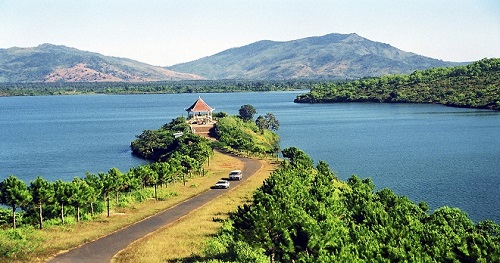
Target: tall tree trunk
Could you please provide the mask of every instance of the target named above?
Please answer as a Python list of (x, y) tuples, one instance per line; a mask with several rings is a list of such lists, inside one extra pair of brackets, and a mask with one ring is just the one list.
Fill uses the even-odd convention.
[(77, 206), (77, 222), (80, 222), (80, 206)]
[(13, 206), (12, 207), (13, 223), (13, 229), (16, 229), (16, 215), (15, 210), (16, 210), (15, 208), (17, 207)]
[(91, 209), (91, 215), (93, 218), (94, 214), (94, 209), (93, 202), (90, 203)]
[(111, 216), (110, 215), (110, 203), (109, 198), (105, 199), (107, 200), (107, 217)]
[(64, 221), (64, 204), (61, 204), (61, 216), (62, 224), (66, 223)]
[(42, 204), (40, 201), (38, 205), (39, 207), (39, 229), (42, 229), (43, 227), (43, 221), (42, 208)]
[(157, 199), (157, 186), (155, 183), (154, 188), (154, 195), (156, 201)]

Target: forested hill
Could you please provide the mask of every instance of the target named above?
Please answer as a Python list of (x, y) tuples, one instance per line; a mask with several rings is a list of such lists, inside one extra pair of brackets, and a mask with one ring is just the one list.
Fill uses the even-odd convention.
[(356, 79), (364, 77), (375, 77), (390, 74), (404, 73), (409, 74), (415, 70), (457, 65), (460, 63), (448, 62), (431, 58), (400, 50), (388, 44), (372, 41), (355, 34), (333, 34), (311, 37), (282, 42), (266, 40), (255, 42), (245, 46), (229, 49), (213, 55), (190, 62), (175, 65), (167, 68), (172, 70), (200, 75), (208, 79), (242, 79), (265, 80), (301, 79)]
[(385, 102), (408, 103), (436, 103), (449, 106), (479, 108), (500, 110), (500, 58), (482, 59), (466, 66), (458, 66), (450, 68), (438, 68), (416, 71), (408, 75), (392, 75), (375, 78), (370, 78), (341, 83), (330, 82), (314, 85), (308, 93), (297, 96), (294, 102), (304, 103), (364, 102)]
[(321, 161), (314, 167), (314, 161), (302, 151), (293, 146), (282, 151), (284, 157), (288, 159), (255, 191), (251, 200), (230, 214), (230, 218), (215, 237), (208, 242), (203, 257), (197, 258), (196, 262), (500, 262), (500, 226), (491, 220), (485, 220), (475, 224), (458, 208), (442, 207), (430, 212), (426, 202), (415, 203), (404, 196), (399, 196), (387, 188), (376, 190), (370, 178), (363, 179), (353, 176), (345, 182), (338, 180), (327, 164)]

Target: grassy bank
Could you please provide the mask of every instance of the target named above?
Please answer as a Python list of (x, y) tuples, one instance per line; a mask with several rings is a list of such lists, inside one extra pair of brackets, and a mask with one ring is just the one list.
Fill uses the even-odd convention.
[(222, 224), (222, 220), (227, 218), (228, 212), (236, 210), (238, 206), (243, 204), (249, 200), (254, 192), (278, 165), (269, 160), (260, 160), (263, 165), (261, 169), (244, 183), (235, 188), (231, 189), (228, 193), (219, 197), (172, 224), (168, 225), (161, 229), (135, 242), (115, 256), (112, 262), (172, 262), (181, 261), (199, 254), (204, 243), (212, 235), (216, 233)]
[(1, 263), (6, 260), (10, 262), (44, 262), (49, 258), (61, 251), (67, 250), (109, 234), (181, 202), (195, 195), (205, 191), (219, 178), (227, 175), (228, 171), (241, 167), (241, 162), (235, 158), (230, 156), (215, 152), (210, 162), (210, 166), (205, 165), (204, 169), (206, 170), (205, 176), (191, 179), (187, 182), (185, 186), (181, 183), (173, 184), (163, 188), (159, 188), (159, 197), (165, 197), (163, 201), (156, 201), (153, 199), (138, 203), (131, 203), (125, 207), (113, 207), (109, 219), (104, 213), (92, 221), (84, 221), (78, 223), (67, 220), (70, 223), (63, 225), (48, 225), (42, 230), (32, 229), (24, 231), (25, 241), (29, 243), (24, 245), (30, 249), (28, 253), (24, 247), (20, 248), (19, 256), (8, 258), (0, 258)]

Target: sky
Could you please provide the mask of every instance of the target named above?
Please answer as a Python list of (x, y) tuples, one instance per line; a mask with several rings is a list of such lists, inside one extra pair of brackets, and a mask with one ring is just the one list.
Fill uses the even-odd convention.
[(0, 48), (21, 47), (34, 47), (44, 43), (68, 46), (105, 55), (128, 58), (158, 66), (167, 66), (190, 61), (215, 54), (230, 48), (243, 46), (262, 40), (285, 41), (334, 33), (354, 33), (374, 41), (386, 43), (402, 50), (442, 60), (459, 62), (474, 61), (485, 58), (500, 57), (500, 0), (494, 0), (288, 0), (141, 0), (0, 0)]

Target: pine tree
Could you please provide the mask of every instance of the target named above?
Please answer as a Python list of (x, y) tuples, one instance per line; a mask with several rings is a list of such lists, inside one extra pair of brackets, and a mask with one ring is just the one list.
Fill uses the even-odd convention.
[(12, 208), (12, 218), (13, 228), (16, 229), (16, 209), (22, 205), (27, 204), (31, 200), (31, 196), (28, 190), (27, 186), (23, 181), (12, 175), (7, 178), (4, 181), (0, 182), (0, 203)]

